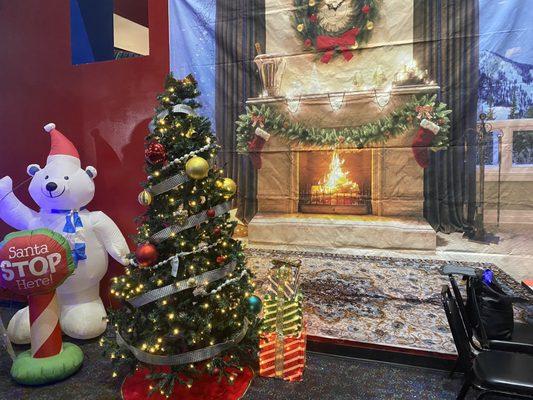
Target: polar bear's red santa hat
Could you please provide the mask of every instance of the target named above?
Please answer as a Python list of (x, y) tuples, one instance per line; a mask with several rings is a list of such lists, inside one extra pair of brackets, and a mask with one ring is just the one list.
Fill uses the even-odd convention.
[(50, 134), (51, 140), (51, 149), (48, 157), (47, 162), (52, 162), (58, 156), (69, 156), (75, 158), (79, 164), (80, 162), (80, 157), (78, 152), (76, 148), (72, 142), (64, 136), (61, 132), (56, 129), (56, 125), (53, 123), (49, 123), (44, 126), (44, 130)]

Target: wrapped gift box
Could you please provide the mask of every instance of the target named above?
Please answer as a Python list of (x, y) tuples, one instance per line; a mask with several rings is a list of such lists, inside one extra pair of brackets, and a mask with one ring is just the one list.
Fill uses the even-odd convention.
[(306, 347), (306, 329), (304, 324), (302, 331), (297, 335), (291, 335), (287, 336), (279, 335), (275, 332), (266, 334), (260, 339), (260, 351), (259, 355), (260, 369), (260, 376), (278, 378), (293, 382), (302, 380), (306, 359), (305, 355)]
[(301, 261), (279, 260), (272, 260), (273, 266), (269, 271), (268, 276), (268, 284), (266, 294), (270, 295), (273, 298), (282, 298), (288, 300), (293, 299), (297, 294), (299, 285)]
[(263, 331), (268, 333), (275, 332), (282, 332), (285, 336), (292, 335), (298, 335), (302, 329), (303, 317), (303, 297), (300, 291), (296, 295), (292, 300), (283, 300), (283, 298), (275, 298), (270, 295), (266, 295), (263, 301), (263, 308), (264, 312), (263, 319)]

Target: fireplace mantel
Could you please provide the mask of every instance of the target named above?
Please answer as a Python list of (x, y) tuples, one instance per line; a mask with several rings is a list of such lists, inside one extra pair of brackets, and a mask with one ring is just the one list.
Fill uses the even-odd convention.
[(352, 91), (341, 92), (319, 93), (296, 95), (292, 96), (274, 97), (259, 97), (249, 98), (246, 103), (250, 105), (273, 104), (286, 103), (290, 99), (299, 99), (302, 104), (306, 104), (328, 102), (333, 97), (344, 96), (344, 103), (358, 102), (362, 100), (373, 99), (376, 95), (381, 95), (389, 93), (393, 96), (400, 95), (416, 95), (430, 93), (434, 93), (439, 90), (439, 86), (432, 84), (426, 85), (411, 85), (393, 86), (390, 90), (378, 89), (371, 89)]
[[(417, 129), (412, 129), (388, 141), (358, 151), (370, 152), (371, 166), (371, 215), (359, 217), (351, 216), (333, 218), (329, 215), (307, 215), (304, 219), (299, 212), (299, 180), (300, 158), (301, 152), (332, 150), (289, 142), (277, 136), (275, 132), (268, 132), (272, 135), (261, 153), (264, 165), (258, 172), (258, 214), (251, 222), (249, 228), (249, 243), (266, 243), (282, 245), (286, 243), (305, 243), (326, 247), (336, 247), (338, 243), (328, 243), (327, 238), (338, 238), (337, 228), (341, 227), (345, 235), (357, 235), (358, 239), (345, 244), (354, 247), (375, 247), (376, 236), (368, 233), (374, 225), (381, 236), (385, 235), (389, 239), (384, 242), (387, 248), (410, 248), (435, 250), (436, 234), (423, 218), (423, 170), (414, 160), (411, 145)], [(294, 121), (319, 128), (335, 128), (360, 125), (382, 118), (410, 101), (413, 95), (433, 93), (438, 90), (438, 86), (393, 87), (389, 102), (381, 107), (376, 104), (374, 91), (354, 92), (345, 92), (342, 107), (334, 112), (329, 101), (331, 97), (338, 94), (322, 94), (302, 96), (297, 112), (287, 112)], [(268, 104), (284, 111), (288, 108), (286, 98), (249, 99), (248, 104)], [(342, 148), (341, 152), (348, 152), (353, 150)], [(414, 240), (412, 235), (419, 236), (419, 240)], [(300, 237), (307, 232), (309, 237)]]

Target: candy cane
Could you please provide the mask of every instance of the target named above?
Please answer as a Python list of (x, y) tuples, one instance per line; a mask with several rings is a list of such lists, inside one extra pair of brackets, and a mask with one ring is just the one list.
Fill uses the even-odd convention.
[(28, 297), (30, 319), (31, 349), (33, 358), (44, 358), (54, 356), (60, 353), (62, 348), (62, 336), (59, 321), (60, 310), (58, 305), (56, 291), (38, 295), (32, 295)]

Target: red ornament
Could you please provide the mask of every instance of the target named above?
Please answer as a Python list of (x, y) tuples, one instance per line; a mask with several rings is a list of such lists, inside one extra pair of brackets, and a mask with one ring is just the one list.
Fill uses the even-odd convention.
[(367, 3), (367, 5), (363, 6), (361, 10), (364, 14), (368, 14), (370, 11), (370, 7)]
[(157, 249), (153, 244), (149, 243), (145, 243), (138, 246), (135, 252), (135, 254), (139, 267), (147, 267), (153, 264), (157, 261), (159, 255)]
[(161, 143), (154, 141), (147, 146), (145, 150), (145, 156), (146, 160), (152, 164), (160, 164), (166, 161), (166, 149)]
[(306, 47), (311, 47), (312, 45), (312, 40), (310, 39), (306, 39), (304, 43)]
[(221, 228), (219, 227), (215, 227), (213, 230), (213, 234), (217, 236), (220, 236), (221, 234)]
[(226, 256), (217, 256), (216, 261), (219, 264), (223, 264), (225, 262), (226, 258)]
[(313, 23), (316, 23), (318, 19), (316, 14), (313, 14), (309, 16), (309, 20)]
[(209, 209), (208, 211), (207, 209), (207, 215), (210, 219), (211, 218), (215, 217), (216, 213), (217, 212), (213, 209)]

